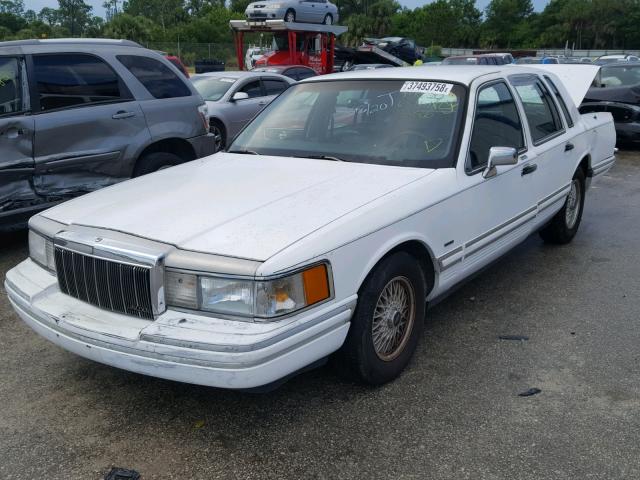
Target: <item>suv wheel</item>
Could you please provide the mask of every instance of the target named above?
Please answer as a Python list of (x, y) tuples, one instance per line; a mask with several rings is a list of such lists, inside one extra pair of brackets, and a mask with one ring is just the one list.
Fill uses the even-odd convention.
[(173, 153), (165, 152), (154, 152), (143, 155), (139, 160), (134, 170), (134, 177), (136, 177), (174, 166), (183, 162), (181, 158)]

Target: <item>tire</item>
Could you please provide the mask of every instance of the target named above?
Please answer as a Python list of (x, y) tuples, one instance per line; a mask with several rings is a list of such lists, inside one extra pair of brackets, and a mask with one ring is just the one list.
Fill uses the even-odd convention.
[(578, 168), (573, 177), (571, 185), (571, 191), (567, 198), (563, 207), (539, 233), (545, 243), (556, 244), (566, 244), (572, 241), (576, 234), (580, 224), (584, 208), (585, 190), (585, 175), (582, 168)]
[(172, 153), (166, 152), (153, 152), (144, 155), (139, 159), (135, 168), (133, 176), (136, 177), (150, 173), (182, 163), (183, 161), (180, 157)]
[(291, 9), (289, 9), (285, 14), (284, 20), (287, 22), (291, 23), (296, 21), (296, 15), (295, 10)]
[[(415, 258), (406, 252), (397, 252), (383, 259), (368, 276), (360, 290), (357, 305), (346, 340), (335, 358), (335, 364), (341, 372), (358, 381), (373, 385), (383, 384), (397, 378), (408, 364), (416, 348), (422, 332), (425, 316), (427, 287), (424, 273)], [(404, 329), (402, 329), (403, 316), (394, 305), (394, 299), (402, 298), (396, 294), (403, 291), (406, 297), (408, 309), (404, 317)], [(395, 331), (399, 337), (384, 337)], [(389, 344), (384, 342), (385, 338), (394, 340)]]
[(331, 14), (326, 14), (323, 21), (323, 24), (328, 25), (333, 25), (333, 18)]
[(224, 126), (220, 121), (216, 120), (210, 120), (210, 133), (214, 134), (214, 153), (215, 153), (226, 148), (226, 130)]

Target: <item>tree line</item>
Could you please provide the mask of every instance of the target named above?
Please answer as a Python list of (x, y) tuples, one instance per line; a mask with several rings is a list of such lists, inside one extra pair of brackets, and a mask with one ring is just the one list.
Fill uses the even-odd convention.
[[(440, 45), (450, 47), (477, 47), (502, 49), (563, 47), (566, 43), (579, 49), (640, 49), (640, 0), (551, 0), (542, 12), (534, 12), (531, 0), (491, 0), (485, 11), (480, 11), (473, 0), (437, 0), (414, 9), (403, 8), (396, 0), (335, 0), (340, 10), (341, 22), (349, 27), (349, 32), (339, 39), (343, 44), (356, 45), (365, 37), (401, 36), (413, 38), (422, 46)], [(0, 0), (0, 40), (36, 38), (85, 37), (125, 38), (140, 42), (232, 43), (228, 22), (232, 18), (241, 18), (249, 0), (107, 0), (103, 3), (106, 13), (104, 18), (95, 15), (91, 6), (83, 0), (58, 0), (58, 8), (43, 8), (39, 12), (25, 8), (24, 0)]]

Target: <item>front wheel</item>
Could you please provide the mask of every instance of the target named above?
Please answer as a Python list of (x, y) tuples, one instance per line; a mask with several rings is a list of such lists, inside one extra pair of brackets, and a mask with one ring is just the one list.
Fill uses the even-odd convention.
[(331, 14), (328, 14), (324, 16), (323, 24), (328, 25), (332, 25), (333, 23), (333, 18)]
[(552, 219), (549, 224), (540, 231), (540, 236), (546, 243), (557, 244), (568, 244), (575, 236), (580, 224), (584, 208), (585, 190), (585, 176), (583, 171), (580, 167), (574, 174), (571, 184), (571, 189), (563, 207)]
[(357, 307), (351, 321), (351, 325), (346, 341), (337, 356), (338, 367), (356, 379), (368, 384), (377, 385), (391, 381), (401, 374), (409, 362), (418, 344), (424, 322), (426, 303), (426, 285), (425, 276), (417, 260), (406, 252), (398, 252), (384, 259), (371, 273), (360, 290)]

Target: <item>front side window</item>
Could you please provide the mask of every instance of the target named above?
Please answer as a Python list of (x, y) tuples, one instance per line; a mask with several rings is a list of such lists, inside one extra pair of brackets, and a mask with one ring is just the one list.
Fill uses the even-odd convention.
[(262, 91), (259, 80), (255, 80), (247, 83), (238, 90), (248, 94), (249, 98), (255, 98), (263, 96)]
[(560, 121), (558, 112), (554, 104), (549, 92), (537, 76), (527, 75), (510, 76), (510, 80), (522, 102), (527, 120), (534, 143), (540, 141), (562, 130), (562, 125)]
[(490, 147), (512, 147), (520, 150), (524, 148), (524, 140), (522, 126), (515, 102), (511, 93), (505, 83), (500, 82), (485, 87), (479, 90), (470, 144), (469, 163), (472, 171), (487, 165)]
[(116, 57), (140, 82), (154, 98), (159, 99), (173, 98), (190, 96), (191, 92), (182, 79), (178, 77), (175, 73), (159, 60), (153, 58), (137, 55), (120, 55)]
[(17, 113), (23, 111), (23, 106), (21, 74), (21, 64), (17, 58), (13, 57), (0, 57), (0, 116)]
[(466, 93), (466, 89), (460, 85), (438, 82), (391, 80), (343, 80), (339, 81), (305, 83), (292, 86), (273, 102), (236, 138), (229, 151), (251, 151), (259, 154), (294, 157), (339, 159), (345, 161), (410, 167), (441, 168), (454, 166)]
[(40, 110), (45, 111), (108, 102), (121, 101), (123, 96), (120, 90), (118, 77), (112, 69), (101, 59), (92, 55), (82, 54), (54, 54), (50, 55), (34, 55), (33, 59), (35, 79), (39, 98)]

